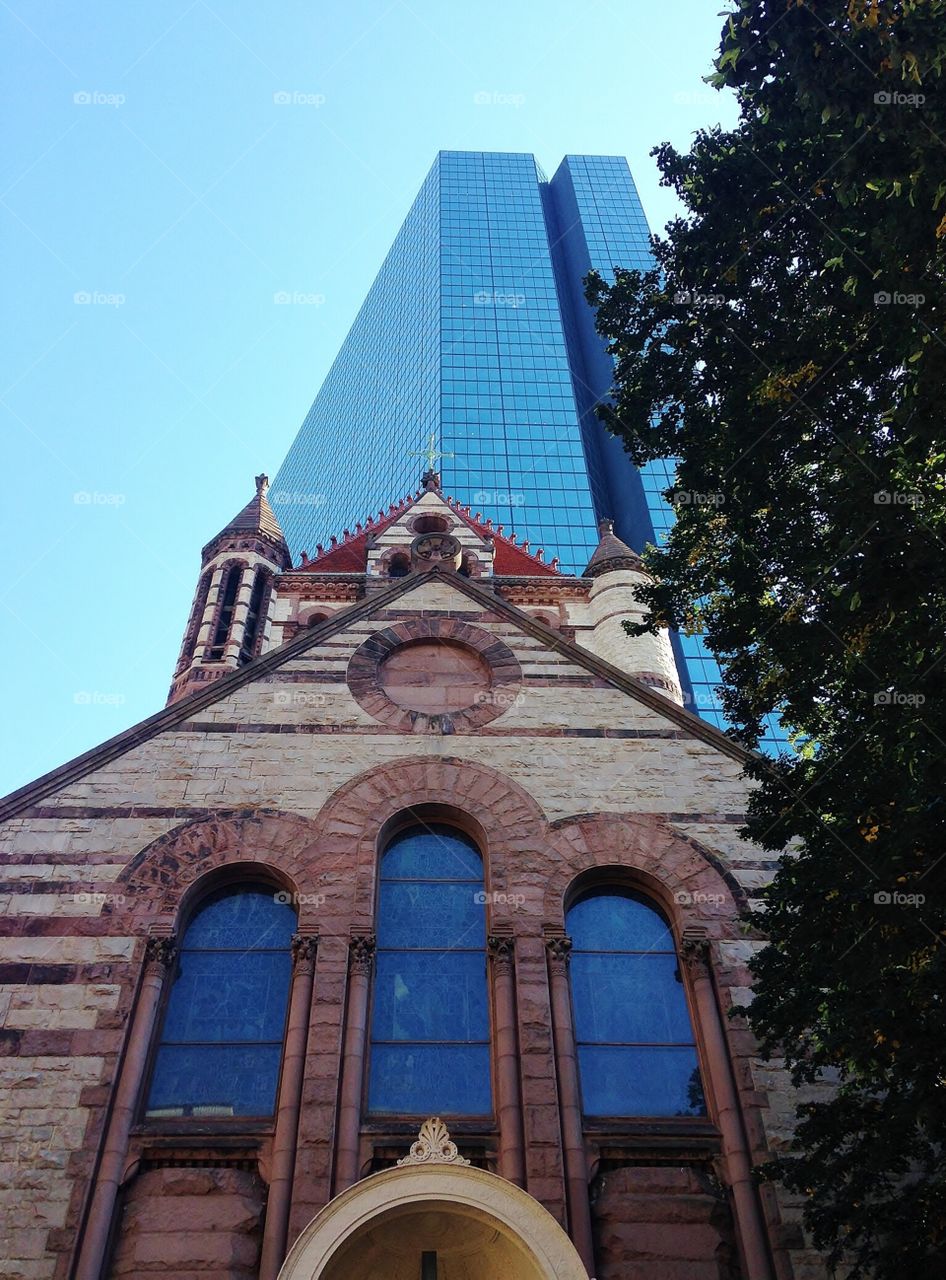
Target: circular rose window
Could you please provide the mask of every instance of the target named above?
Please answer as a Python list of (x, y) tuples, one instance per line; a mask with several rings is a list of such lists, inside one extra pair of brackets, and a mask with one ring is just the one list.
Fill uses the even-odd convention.
[(463, 645), (447, 641), (425, 640), (401, 646), (389, 654), (380, 666), (380, 681), (382, 689), (393, 702), (406, 709), (432, 714), (464, 710), (482, 701), (489, 693), (491, 682), (489, 667), (475, 651)]
[(515, 655), (494, 633), (456, 618), (406, 618), (374, 634), (353, 653), (347, 671), (347, 685), (358, 704), (375, 719), (407, 732), (429, 731), (449, 733), (469, 731), (492, 721), (516, 705), (523, 675)]

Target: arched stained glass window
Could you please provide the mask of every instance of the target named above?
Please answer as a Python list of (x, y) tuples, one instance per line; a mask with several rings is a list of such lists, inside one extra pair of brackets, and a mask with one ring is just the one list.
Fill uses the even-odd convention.
[(209, 897), (195, 914), (183, 936), (175, 979), (166, 1009), (145, 1112), (149, 1118), (178, 1117), (270, 1116), (273, 1112), (282, 1051), (291, 969), (290, 942), (296, 926), (295, 911), (270, 886), (255, 884), (226, 887)]
[(570, 968), (574, 1020), (585, 1115), (594, 1117), (687, 1116), (706, 1114), (696, 1050), (672, 933), (662, 915), (637, 894), (616, 887), (584, 893), (567, 912), (566, 929), (572, 940)]
[(377, 1113), (408, 1115), (483, 1115), (491, 1113), (489, 1029), (485, 943), (485, 900), (482, 859), (474, 843), (454, 828), (438, 825), (410, 828), (394, 838), (381, 859), (368, 1109)]

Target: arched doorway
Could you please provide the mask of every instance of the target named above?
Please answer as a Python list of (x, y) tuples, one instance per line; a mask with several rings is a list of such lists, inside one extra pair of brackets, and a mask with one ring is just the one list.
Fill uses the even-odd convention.
[(403, 1165), (367, 1177), (330, 1202), (301, 1234), (280, 1271), (278, 1280), (486, 1280), (499, 1275), (505, 1280), (588, 1280), (587, 1272), (567, 1235), (545, 1208), (523, 1190), (496, 1175), (471, 1167), (459, 1158), (434, 1154), (412, 1156)]

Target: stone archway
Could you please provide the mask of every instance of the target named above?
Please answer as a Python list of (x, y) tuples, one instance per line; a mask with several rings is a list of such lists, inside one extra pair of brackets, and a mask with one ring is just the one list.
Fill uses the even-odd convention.
[[(478, 1280), (483, 1275), (501, 1275), (506, 1280), (588, 1280), (588, 1275), (572, 1242), (548, 1211), (522, 1189), (492, 1173), (471, 1167), (459, 1156), (439, 1120), (426, 1122), (411, 1155), (398, 1166), (365, 1178), (331, 1201), (300, 1235), (278, 1275), (278, 1280), (416, 1280), (423, 1274), (435, 1275), (437, 1280)], [(433, 1146), (424, 1135), (435, 1135)]]

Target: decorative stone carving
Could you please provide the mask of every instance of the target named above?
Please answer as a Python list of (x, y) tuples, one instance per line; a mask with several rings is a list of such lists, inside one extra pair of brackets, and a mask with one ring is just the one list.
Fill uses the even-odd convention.
[(370, 977), (376, 943), (375, 935), (364, 935), (352, 938), (349, 945), (349, 968), (351, 973)]
[(290, 944), (293, 966), (298, 972), (309, 972), (313, 971), (318, 941), (317, 935), (304, 935), (296, 933), (292, 938)]
[(451, 1139), (446, 1124), (438, 1117), (432, 1117), (425, 1121), (421, 1127), (418, 1138), (411, 1147), (409, 1155), (397, 1161), (398, 1167), (422, 1164), (446, 1164), (468, 1166), (470, 1161), (460, 1156), (457, 1146)]
[(546, 946), (548, 954), (550, 967), (553, 973), (564, 973), (567, 969), (568, 961), (572, 945), (572, 940), (566, 936), (546, 938)]
[(487, 941), (488, 949), (493, 961), (494, 969), (497, 974), (507, 974), (512, 972), (515, 952), (515, 940), (513, 936), (497, 935), (490, 935)]
[(172, 937), (149, 937), (146, 942), (145, 961), (145, 970), (158, 971), (162, 977), (172, 968), (176, 960), (177, 952), (176, 939)]
[(708, 976), (710, 969), (710, 942), (708, 937), (692, 933), (688, 930), (684, 930), (680, 948), (680, 958), (692, 978)]

